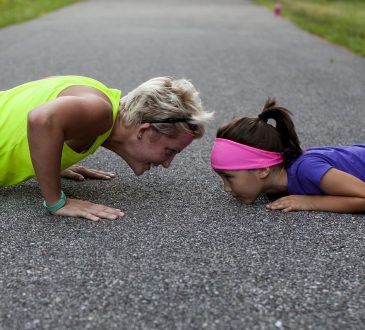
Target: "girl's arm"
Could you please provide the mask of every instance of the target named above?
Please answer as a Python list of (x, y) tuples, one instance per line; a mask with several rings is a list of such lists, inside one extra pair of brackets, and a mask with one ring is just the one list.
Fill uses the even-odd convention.
[[(28, 116), (28, 138), (31, 156), (38, 183), (47, 205), (54, 205), (60, 198), (61, 193), (60, 172), (60, 167), (63, 144), (66, 141), (93, 141), (96, 137), (109, 129), (112, 124), (112, 113), (109, 105), (106, 101), (99, 97), (94, 95), (87, 95), (82, 97), (74, 96), (66, 96), (60, 97), (37, 108), (31, 111)], [(68, 199), (66, 205), (55, 213), (60, 215), (82, 217), (94, 220), (101, 218), (108, 218), (112, 219), (121, 214), (118, 210), (87, 202), (80, 201), (72, 199)]]
[(282, 210), (286, 212), (303, 210), (322, 211), (345, 213), (350, 213), (365, 212), (365, 182), (345, 172), (332, 168), (322, 177), (320, 184), (321, 189), (327, 194), (325, 195), (291, 195), (283, 197), (267, 205), (268, 208), (274, 210)]

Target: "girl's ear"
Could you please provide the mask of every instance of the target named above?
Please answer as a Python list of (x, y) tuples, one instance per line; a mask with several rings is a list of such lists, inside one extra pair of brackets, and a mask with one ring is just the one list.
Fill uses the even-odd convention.
[(265, 179), (269, 176), (270, 172), (270, 168), (261, 168), (263, 169), (258, 169), (256, 170), (257, 174), (260, 179)]

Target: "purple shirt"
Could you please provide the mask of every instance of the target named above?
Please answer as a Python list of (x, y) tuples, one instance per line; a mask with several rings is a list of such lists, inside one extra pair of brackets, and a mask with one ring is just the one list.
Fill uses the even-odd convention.
[(365, 181), (365, 145), (352, 145), (354, 146), (340, 147), (316, 147), (308, 148), (304, 154), (297, 158), (291, 166), (287, 169), (288, 179), (288, 194), (311, 195), (321, 195), (325, 194), (320, 187), (320, 182), (325, 173), (330, 169), (334, 168), (350, 174), (364, 181)]

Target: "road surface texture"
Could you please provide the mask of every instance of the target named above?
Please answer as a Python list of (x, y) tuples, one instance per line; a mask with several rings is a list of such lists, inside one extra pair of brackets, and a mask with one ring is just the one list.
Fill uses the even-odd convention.
[(127, 215), (116, 221), (89, 222), (85, 220), (50, 216), (43, 209), (41, 196), (34, 179), (14, 187), (0, 188), (0, 329), (287, 329), (365, 329), (365, 215), (304, 212), (289, 213), (265, 210), (266, 196), (250, 207), (241, 204), (223, 192), (222, 182), (209, 168), (209, 154), (217, 126), (237, 114), (257, 115), (268, 96), (276, 96), (280, 103), (291, 109), (303, 146), (365, 143), (365, 60), (299, 29), (281, 17), (275, 17), (271, 11), (245, 0), (95, 0), (77, 3), (37, 19), (0, 30), (0, 91), (30, 80), (52, 75), (75, 74), (91, 76), (126, 93), (150, 77), (165, 75), (190, 78), (200, 91), (206, 109), (215, 112), (215, 119), (208, 127), (206, 135), (177, 157), (170, 169), (155, 169), (143, 176), (137, 178), (123, 161), (109, 151), (101, 149), (82, 164), (116, 172), (117, 177), (110, 182), (88, 181), (82, 183), (64, 180), (63, 189), (68, 196), (120, 207)]

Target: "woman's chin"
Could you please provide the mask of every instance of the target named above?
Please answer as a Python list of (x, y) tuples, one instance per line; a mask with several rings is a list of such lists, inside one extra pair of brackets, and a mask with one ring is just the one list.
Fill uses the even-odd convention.
[(146, 170), (145, 168), (132, 168), (133, 171), (136, 176), (140, 176), (143, 175)]
[(240, 196), (233, 196), (235, 199), (247, 205), (252, 204), (255, 202), (255, 199), (250, 199)]
[(132, 169), (134, 173), (136, 176), (140, 176), (144, 174), (145, 172), (150, 170), (151, 166), (151, 164), (149, 164), (145, 166), (136, 167), (132, 167)]

